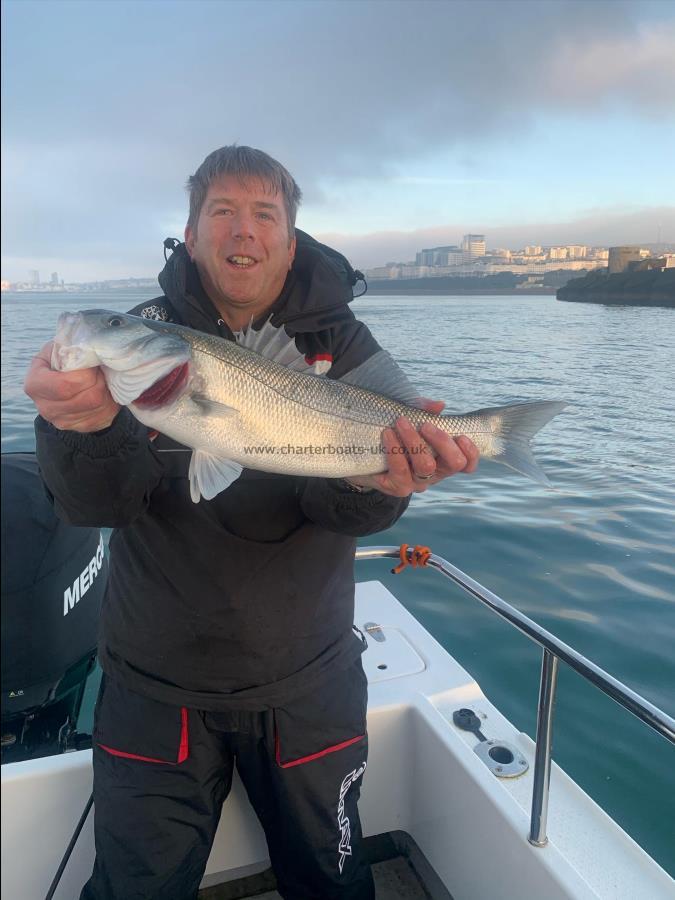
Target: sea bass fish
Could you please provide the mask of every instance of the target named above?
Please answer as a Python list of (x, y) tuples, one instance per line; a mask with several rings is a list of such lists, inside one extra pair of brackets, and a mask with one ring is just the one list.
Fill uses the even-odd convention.
[(236, 335), (241, 344), (178, 325), (104, 310), (90, 310), (60, 315), (52, 353), (52, 369), (66, 371), (100, 366), (115, 402), (127, 406), (140, 422), (192, 449), (189, 474), (192, 501), (213, 498), (238, 477), (244, 467), (283, 474), (335, 478), (383, 473), (388, 467), (381, 433), (403, 415), (417, 428), (429, 421), (451, 436), (467, 435), (482, 454), (540, 482), (549, 483), (530, 451), (528, 440), (567, 404), (557, 401), (535, 401), (479, 410), (461, 415), (438, 415), (421, 409), (419, 395), (386, 351), (380, 352), (339, 381), (297, 370), (287, 344), (280, 350), (264, 343), (261, 332), (249, 328)]

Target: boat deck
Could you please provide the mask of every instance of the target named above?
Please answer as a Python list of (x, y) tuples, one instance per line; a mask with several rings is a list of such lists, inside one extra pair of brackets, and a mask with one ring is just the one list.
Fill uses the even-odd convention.
[[(366, 857), (370, 862), (374, 880), (376, 900), (453, 900), (446, 888), (442, 885), (419, 849), (407, 834), (393, 832), (365, 838), (364, 844)], [(281, 900), (281, 896), (276, 889), (275, 877), (270, 867), (260, 873), (204, 888), (199, 891), (199, 900)]]
[[(425, 889), (409, 860), (401, 855), (392, 859), (373, 864), (372, 869), (375, 885), (376, 900), (429, 900), (429, 894)], [(242, 894), (241, 889), (252, 890), (250, 885), (245, 888), (237, 883), (219, 885), (199, 891), (199, 900), (281, 900), (281, 895), (275, 890), (267, 890), (263, 883), (274, 878), (270, 869), (259, 876), (262, 893), (253, 888), (253, 893)]]

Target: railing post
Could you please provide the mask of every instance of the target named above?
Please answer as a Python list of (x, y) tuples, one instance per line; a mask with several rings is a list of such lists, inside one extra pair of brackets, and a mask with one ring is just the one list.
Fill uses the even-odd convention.
[(544, 847), (548, 841), (546, 833), (551, 763), (553, 718), (558, 669), (558, 658), (548, 650), (543, 649), (540, 686), (538, 707), (534, 775), (529, 842), (535, 846)]

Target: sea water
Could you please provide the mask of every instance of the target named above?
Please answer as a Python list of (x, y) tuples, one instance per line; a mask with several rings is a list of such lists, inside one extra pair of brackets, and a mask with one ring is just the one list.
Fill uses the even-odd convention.
[[(366, 297), (353, 302), (352, 309), (403, 367), (424, 396), (444, 400), (450, 413), (530, 399), (567, 400), (571, 405), (533, 440), (534, 452), (553, 484), (547, 489), (493, 463), (482, 462), (476, 475), (458, 475), (414, 497), (407, 514), (392, 529), (363, 540), (361, 544), (426, 544), (672, 716), (675, 712), (675, 311), (667, 309), (560, 303), (550, 296)], [(675, 749), (662, 738), (562, 664), (554, 728), (554, 759), (668, 871), (675, 874), (675, 851), (672, 837)], [(390, 575), (391, 561), (357, 563), (357, 580), (380, 579), (479, 683), (487, 696), (517, 727), (534, 737), (541, 649), (436, 573), (410, 569), (398, 576)], [(52, 335), (60, 311), (95, 307), (123, 311), (154, 295), (150, 291), (72, 294), (2, 294), (2, 452), (34, 449), (33, 408), (21, 387), (31, 357)]]

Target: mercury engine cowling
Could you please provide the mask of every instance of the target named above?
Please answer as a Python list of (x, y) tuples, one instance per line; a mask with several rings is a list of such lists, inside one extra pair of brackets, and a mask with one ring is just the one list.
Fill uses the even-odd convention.
[(87, 679), (95, 666), (99, 613), (108, 573), (103, 539), (99, 529), (67, 525), (56, 517), (41, 478), (35, 455), (26, 453), (2, 453), (2, 758), (4, 762), (57, 753), (86, 745), (86, 738), (75, 731)]

